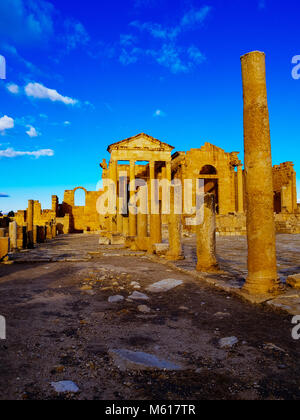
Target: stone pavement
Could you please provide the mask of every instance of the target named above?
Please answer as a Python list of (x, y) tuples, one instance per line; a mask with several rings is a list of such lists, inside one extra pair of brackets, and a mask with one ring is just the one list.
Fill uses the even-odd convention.
[[(166, 262), (160, 258), (152, 258), (157, 262), (166, 264), (183, 272), (191, 275), (227, 292), (237, 293), (253, 303), (259, 303), (268, 302), (268, 305), (281, 309), (295, 315), (300, 314), (300, 290), (288, 288), (282, 295), (274, 297), (269, 295), (263, 296), (251, 296), (243, 293), (241, 289), (247, 274), (247, 246), (246, 237), (241, 236), (217, 237), (217, 255), (220, 267), (220, 273), (214, 274), (200, 273), (196, 271), (197, 258), (196, 249), (196, 236), (184, 237), (183, 244), (185, 259), (174, 262)], [(122, 256), (145, 256), (145, 253), (124, 249), (122, 245), (106, 246), (97, 244), (97, 235), (87, 235), (77, 234), (60, 236), (50, 242), (40, 245), (33, 250), (26, 250), (12, 255), (11, 260), (16, 263), (67, 262), (80, 262), (91, 261), (94, 255), (98, 255), (115, 257)], [(300, 273), (300, 235), (277, 235), (277, 252), (278, 272), (281, 280), (284, 284), (288, 276)]]
[[(280, 308), (270, 308), (268, 304), (252, 305), (231, 293), (206, 285), (204, 273), (194, 276), (192, 264), (188, 273), (163, 259), (153, 260), (142, 253), (131, 252), (118, 246), (98, 246), (98, 235), (71, 235), (58, 237), (55, 241), (44, 244), (32, 251), (15, 254), (15, 264), (0, 264), (0, 314), (7, 319), (7, 340), (0, 343), (0, 399), (214, 399), (263, 399), (300, 399), (299, 342), (292, 338), (292, 317)], [(226, 246), (227, 240), (219, 239), (217, 249), (224, 245), (223, 259), (229, 260), (235, 251)], [(239, 278), (223, 268), (224, 284)], [(62, 395), (59, 390), (66, 388), (72, 391)], [(237, 272), (240, 266), (233, 264), (233, 269)], [(287, 268), (292, 267), (291, 261), (286, 263)]]

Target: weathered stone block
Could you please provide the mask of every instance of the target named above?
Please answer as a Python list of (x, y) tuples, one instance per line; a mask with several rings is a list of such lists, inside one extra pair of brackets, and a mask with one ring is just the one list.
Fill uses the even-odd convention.
[(159, 256), (162, 255), (166, 255), (169, 250), (169, 244), (165, 243), (155, 243), (157, 244), (153, 244), (153, 249), (155, 254)]
[(99, 244), (102, 245), (110, 245), (110, 239), (107, 237), (100, 237), (99, 240)]
[(7, 236), (6, 235), (6, 229), (4, 228), (0, 228), (0, 238), (3, 237)]
[(10, 250), (10, 239), (8, 238), (0, 238), (0, 260), (7, 256)]
[(125, 243), (125, 239), (123, 235), (117, 234), (112, 234), (111, 237), (111, 244), (114, 245), (124, 245)]
[(300, 289), (300, 274), (296, 274), (288, 277), (286, 283), (293, 288), (298, 289)]

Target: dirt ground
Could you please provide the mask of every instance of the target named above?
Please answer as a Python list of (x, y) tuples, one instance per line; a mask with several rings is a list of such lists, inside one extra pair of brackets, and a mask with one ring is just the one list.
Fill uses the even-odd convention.
[[(111, 399), (115, 400), (146, 399), (186, 400), (191, 399), (300, 399), (300, 342), (291, 339), (292, 317), (263, 305), (257, 306), (220, 291), (174, 269), (117, 247), (99, 247), (97, 235), (69, 235), (60, 237), (36, 250), (18, 254), (13, 265), (0, 264), (0, 314), (7, 320), (7, 339), (0, 341), (0, 399), (38, 400), (59, 399)], [(180, 370), (136, 370), (129, 366), (127, 370), (121, 368), (111, 352), (118, 349), (145, 352), (180, 366)], [(183, 284), (167, 292), (151, 293), (145, 289), (150, 285), (164, 279), (182, 280)], [(73, 381), (81, 390), (76, 394), (57, 394), (50, 383), (66, 380)], [(285, 270), (296, 271), (300, 239), (298, 235), (290, 251), (286, 250), (287, 256), (294, 252), (292, 260), (284, 260)], [(227, 349), (220, 348), (219, 339), (234, 336), (238, 339), (237, 345)], [(127, 300), (134, 290), (147, 295), (150, 300), (140, 301)], [(245, 264), (244, 242), (231, 238), (241, 248), (242, 270)], [(108, 297), (122, 295), (125, 299), (117, 303), (108, 303)], [(227, 241), (218, 240), (218, 253), (228, 247)], [(139, 305), (146, 305), (151, 312), (142, 313)], [(282, 237), (283, 250), (287, 246), (286, 237)], [(232, 257), (221, 256), (227, 264)], [(192, 247), (188, 240), (187, 247)]]

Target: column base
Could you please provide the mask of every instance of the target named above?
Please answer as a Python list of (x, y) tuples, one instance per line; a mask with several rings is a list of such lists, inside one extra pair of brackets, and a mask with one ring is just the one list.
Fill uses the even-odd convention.
[(185, 258), (186, 257), (182, 254), (173, 254), (170, 252), (168, 252), (165, 257), (167, 260), (174, 261), (184, 260)]
[(135, 241), (136, 247), (137, 247), (139, 251), (148, 251), (150, 239), (149, 237), (137, 237), (136, 239), (135, 237)]
[(198, 263), (196, 267), (196, 270), (200, 272), (207, 273), (218, 273), (220, 272), (220, 268), (218, 264), (218, 263), (207, 265), (199, 263)]
[(107, 237), (100, 237), (99, 240), (99, 245), (110, 245), (111, 243), (110, 239)]
[(153, 253), (157, 255), (158, 256), (166, 256), (169, 250), (169, 245), (166, 243), (154, 243), (156, 244), (152, 244), (152, 247)]
[(281, 283), (279, 278), (275, 279), (265, 278), (257, 278), (253, 279), (248, 277), (244, 286), (242, 290), (247, 293), (250, 294), (256, 295), (263, 294), (277, 295), (281, 294), (284, 290), (285, 286)]
[(121, 234), (115, 233), (113, 233), (110, 238), (111, 244), (112, 245), (125, 245), (126, 239), (125, 241), (125, 237)]

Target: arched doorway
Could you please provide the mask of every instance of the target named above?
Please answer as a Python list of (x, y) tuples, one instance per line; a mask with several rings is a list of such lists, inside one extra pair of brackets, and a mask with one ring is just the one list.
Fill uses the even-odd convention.
[(281, 205), (281, 192), (275, 192), (274, 195), (274, 212), (278, 214), (281, 213), (282, 210)]
[(79, 187), (74, 190), (74, 206), (77, 207), (85, 207), (86, 203), (86, 191), (83, 187)]
[(74, 197), (73, 195), (74, 203), (74, 205), (72, 209), (72, 219), (71, 223), (73, 224), (73, 231), (77, 233), (81, 233), (85, 230), (89, 230), (89, 228), (86, 224), (86, 206), (87, 190), (82, 187), (78, 187), (73, 190)]
[(218, 175), (217, 170), (214, 166), (210, 165), (204, 165), (200, 171), (199, 176), (199, 178), (204, 180), (204, 192), (206, 193), (215, 194), (216, 212), (219, 213), (219, 194), (218, 187), (219, 189), (218, 179)]

